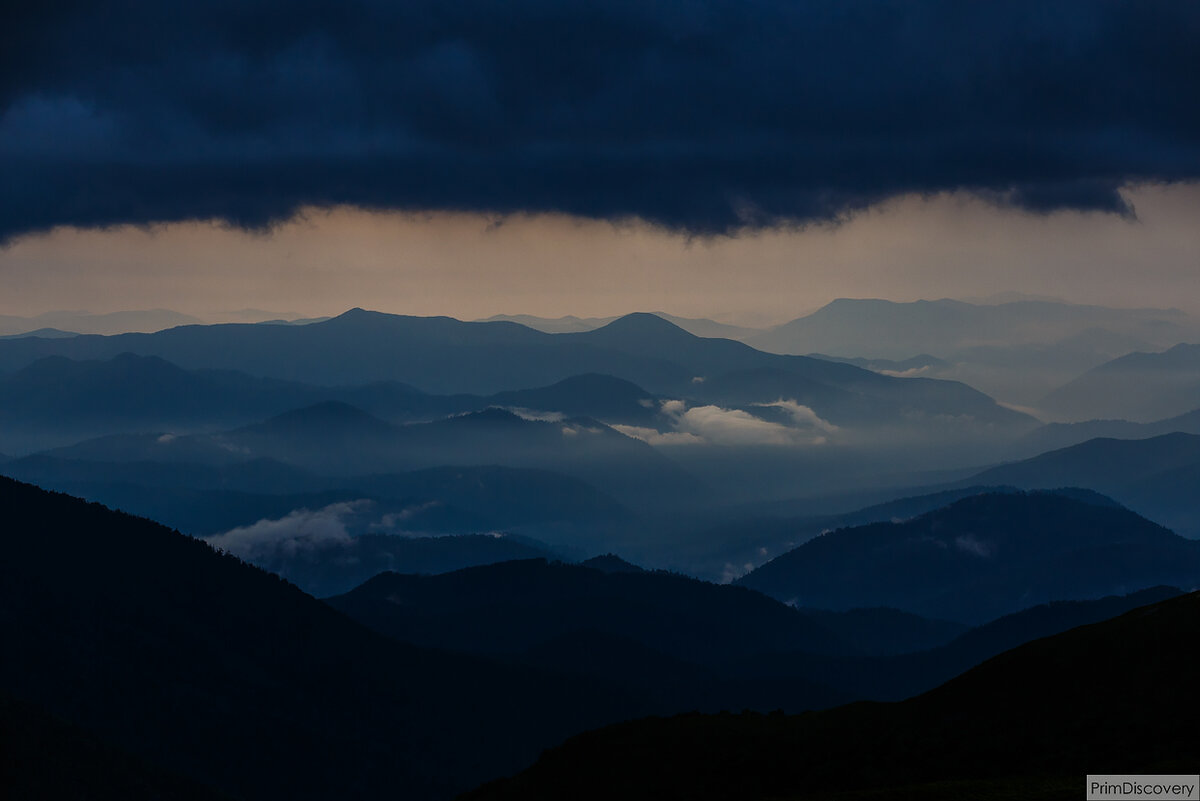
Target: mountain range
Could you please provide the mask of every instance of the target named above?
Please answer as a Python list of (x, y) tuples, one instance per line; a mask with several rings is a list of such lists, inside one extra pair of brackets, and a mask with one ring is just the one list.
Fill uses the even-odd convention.
[(736, 583), (797, 605), (839, 610), (862, 606), (887, 606), (930, 617), (978, 623), (1034, 605), (1056, 600), (1096, 598), (1157, 585), (1172, 585), (1189, 589), (1200, 586), (1200, 542), (1183, 538), (1103, 498), (1043, 492), (975, 495), (906, 521), (878, 523), (833, 531), (815, 538), (746, 574)]
[(996, 304), (979, 304), (947, 299), (906, 302), (841, 298), (808, 315), (747, 339), (752, 346), (779, 353), (810, 353), (816, 351), (846, 357), (904, 359), (925, 353), (943, 358), (972, 347), (1030, 345), (1057, 342), (1089, 331), (1108, 332), (1110, 337), (1125, 336), (1122, 346), (1130, 341), (1172, 344), (1184, 340), (1197, 328), (1187, 314), (1176, 309), (1123, 309), (1048, 301), (1023, 300)]
[[(867, 299), (838, 299), (813, 313), (766, 332), (746, 338), (747, 343), (770, 352), (822, 354), (892, 374), (962, 381), (1004, 402), (1044, 411), (1056, 419), (1079, 420), (1101, 415), (1089, 413), (1086, 404), (1070, 404), (1056, 401), (1059, 388), (1102, 364), (1135, 351), (1151, 351), (1200, 338), (1200, 326), (1188, 315), (1176, 309), (1126, 309), (1069, 304), (1061, 301), (1023, 300), (992, 304), (970, 303), (947, 299), (906, 303)], [(1158, 418), (1187, 410), (1177, 409)]]
[(1200, 344), (1178, 344), (1162, 352), (1132, 352), (1098, 366), (1047, 395), (1038, 405), (1060, 419), (1081, 420), (1118, 418), (1138, 422), (1151, 422), (1184, 414), (1200, 407)]
[(1067, 486), (1084, 487), (1108, 495), (1137, 512), (1185, 536), (1200, 539), (1200, 517), (1195, 500), (1200, 481), (1200, 435), (1176, 432), (1144, 439), (1126, 440), (1099, 438), (986, 470), (963, 481), (963, 485), (1002, 484), (1029, 489), (1050, 489)]
[[(60, 355), (75, 360), (105, 360), (126, 352), (165, 359), (183, 368), (237, 370), (259, 377), (324, 385), (358, 385), (384, 381), (401, 381), (427, 392), (487, 394), (547, 385), (575, 375), (597, 373), (630, 381), (652, 393), (711, 402), (705, 383), (744, 371), (766, 371), (777, 379), (760, 383), (759, 391), (745, 401), (767, 403), (790, 397), (812, 407), (819, 414), (840, 412), (830, 404), (848, 394), (868, 413), (892, 421), (903, 415), (971, 415), (982, 424), (1025, 424), (1023, 416), (998, 406), (983, 394), (954, 383), (897, 379), (854, 367), (805, 357), (767, 354), (731, 340), (699, 338), (652, 314), (631, 314), (598, 329), (581, 333), (547, 334), (508, 322), (466, 323), (448, 318), (415, 318), (353, 310), (333, 319), (301, 326), (240, 325), (184, 326), (155, 333), (61, 339), (27, 338), (0, 342), (0, 371), (16, 371), (45, 356)], [(797, 384), (807, 387), (807, 399), (792, 397)]]

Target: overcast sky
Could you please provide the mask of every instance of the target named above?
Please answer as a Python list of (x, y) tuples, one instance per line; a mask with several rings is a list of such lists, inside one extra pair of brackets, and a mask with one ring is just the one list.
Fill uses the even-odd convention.
[(1195, 307), (1200, 183), (1200, 4), (1189, 2), (716, 1), (274, 2), (250, 0), (188, 7), (145, 2), (23, 4), (0, 25), (0, 280), (0, 313), (27, 314), (58, 308), (116, 309), (161, 306), (201, 313), (248, 307), (323, 315), (357, 305), (402, 312), (470, 317), (502, 312), (597, 315), (652, 308), (688, 315), (793, 317), (836, 296), (930, 297), (980, 295), (1009, 290), (1115, 304)]

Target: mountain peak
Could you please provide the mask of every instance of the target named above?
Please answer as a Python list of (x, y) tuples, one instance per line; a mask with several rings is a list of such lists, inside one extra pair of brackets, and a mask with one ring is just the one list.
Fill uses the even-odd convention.
[(605, 553), (580, 562), (581, 566), (598, 570), (605, 573), (638, 573), (645, 572), (643, 568), (627, 561), (612, 553)]
[(693, 338), (693, 336), (677, 325), (655, 314), (646, 312), (635, 312), (623, 316), (592, 332), (598, 334), (604, 333), (611, 334), (632, 334), (650, 336), (672, 335)]

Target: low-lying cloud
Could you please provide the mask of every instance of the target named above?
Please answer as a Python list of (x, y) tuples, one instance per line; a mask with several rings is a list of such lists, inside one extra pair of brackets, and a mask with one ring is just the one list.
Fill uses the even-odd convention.
[(715, 405), (688, 406), (683, 400), (667, 400), (662, 402), (660, 409), (664, 416), (671, 421), (672, 430), (663, 432), (650, 428), (623, 425), (613, 426), (622, 433), (658, 445), (781, 446), (818, 445), (827, 442), (827, 435), (837, 430), (835, 426), (822, 419), (811, 409), (792, 400), (783, 400), (758, 406), (781, 408), (792, 418), (793, 424), (789, 425), (762, 419), (744, 410), (723, 408)]
[(347, 519), (372, 507), (371, 500), (361, 499), (354, 501), (335, 503), (316, 510), (297, 509), (282, 518), (272, 520), (264, 519), (249, 526), (235, 528), (227, 532), (206, 538), (210, 545), (233, 554), (247, 561), (255, 561), (274, 556), (293, 557), (304, 552), (312, 552), (332, 546), (348, 544), (352, 538), (347, 528)]

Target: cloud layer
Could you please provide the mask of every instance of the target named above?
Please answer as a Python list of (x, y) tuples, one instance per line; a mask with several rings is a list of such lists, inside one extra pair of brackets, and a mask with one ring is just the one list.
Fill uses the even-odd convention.
[(623, 425), (613, 426), (616, 430), (654, 445), (787, 446), (825, 444), (828, 435), (836, 431), (836, 427), (821, 418), (811, 409), (792, 400), (783, 400), (758, 406), (779, 408), (791, 419), (791, 425), (765, 420), (743, 410), (722, 408), (714, 405), (688, 406), (683, 400), (666, 400), (661, 403), (661, 411), (671, 422), (673, 430), (662, 432), (652, 428)]
[(254, 561), (276, 556), (293, 557), (301, 553), (311, 553), (330, 546), (348, 544), (352, 538), (347, 529), (347, 520), (354, 515), (370, 508), (372, 502), (365, 500), (336, 503), (316, 510), (297, 509), (282, 518), (261, 520), (249, 526), (236, 528), (224, 533), (205, 538), (210, 544), (248, 561)]
[(700, 234), (832, 218), (898, 194), (966, 190), (1037, 212), (1065, 208), (1130, 213), (1117, 189), (1132, 182), (1185, 180), (1200, 177), (1200, 3), (905, 0), (634, 2), (630, 0), (465, 2), (227, 2), (168, 4), (129, 0), (111, 3), (31, 2), (6, 15), (0, 46), (0, 239), (61, 224), (88, 226), (217, 218), (244, 227), (268, 226), (307, 206), (353, 205), (371, 209), (556, 212), (610, 219), (635, 217)]

